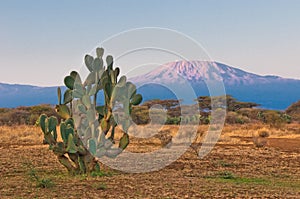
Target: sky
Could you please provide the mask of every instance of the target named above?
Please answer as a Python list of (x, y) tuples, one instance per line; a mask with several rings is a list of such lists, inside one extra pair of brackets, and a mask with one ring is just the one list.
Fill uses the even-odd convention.
[[(81, 70), (84, 55), (91, 52), (96, 46), (112, 36), (121, 32), (144, 27), (158, 27), (177, 31), (193, 39), (203, 46), (211, 59), (239, 68), (246, 71), (262, 75), (276, 75), (284, 77), (300, 79), (300, 1), (296, 0), (196, 0), (153, 0), (149, 1), (133, 0), (113, 0), (109, 1), (99, 0), (39, 0), (28, 0), (24, 1), (16, 0), (0, 0), (0, 82), (37, 85), (42, 86), (54, 86), (62, 84), (64, 76), (74, 69)], [(122, 41), (119, 45), (123, 45)]]

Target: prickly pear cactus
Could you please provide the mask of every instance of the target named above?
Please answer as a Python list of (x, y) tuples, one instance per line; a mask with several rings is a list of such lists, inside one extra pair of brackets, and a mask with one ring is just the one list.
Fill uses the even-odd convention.
[[(95, 50), (97, 55), (95, 58), (90, 55), (85, 56), (84, 60), (89, 73), (85, 81), (82, 81), (80, 76), (77, 72), (73, 71), (69, 75), (65, 77), (64, 82), (67, 89), (62, 97), (61, 89), (58, 87), (58, 104), (55, 109), (63, 119), (60, 123), (59, 129), (62, 141), (57, 141), (57, 129), (58, 121), (56, 117), (48, 117), (44, 114), (39, 117), (39, 124), (44, 134), (44, 139), (49, 145), (49, 149), (53, 151), (58, 158), (59, 162), (67, 168), (70, 173), (87, 173), (99, 169), (97, 159), (105, 156), (113, 158), (120, 154), (126, 148), (129, 143), (128, 129), (131, 124), (130, 117), (132, 106), (140, 104), (142, 100), (142, 96), (136, 93), (136, 88), (134, 84), (127, 81), (126, 75), (119, 78), (120, 70), (118, 67), (114, 69), (113, 64), (113, 57), (109, 55), (106, 58), (106, 67), (104, 63), (103, 58), (104, 51), (102, 47)], [(115, 146), (115, 129), (118, 124), (123, 131), (123, 135), (119, 141), (117, 146)], [(102, 105), (98, 106), (97, 103), (98, 93), (102, 90), (104, 98)]]

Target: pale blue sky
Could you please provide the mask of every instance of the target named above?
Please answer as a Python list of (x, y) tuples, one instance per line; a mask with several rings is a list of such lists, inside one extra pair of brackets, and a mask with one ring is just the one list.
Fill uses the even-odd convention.
[(0, 65), (1, 69), (0, 82), (29, 84), (46, 86), (62, 84), (63, 76), (73, 69), (77, 69), (81, 67), (84, 54), (88, 53), (98, 44), (110, 36), (129, 29), (145, 27), (159, 27), (172, 29), (183, 33), (193, 38), (204, 46), (212, 59), (251, 72), (264, 75), (271, 74), (287, 77), (300, 79), (300, 0), (294, 0), (172, 0), (153, 0), (149, 1), (135, 0), (89, 1), (67, 0), (25, 0), (0, 0)]

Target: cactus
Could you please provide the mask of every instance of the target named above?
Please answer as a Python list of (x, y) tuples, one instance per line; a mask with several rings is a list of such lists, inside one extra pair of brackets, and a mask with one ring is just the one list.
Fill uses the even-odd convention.
[[(57, 141), (57, 129), (58, 121), (56, 117), (48, 117), (44, 114), (41, 115), (38, 122), (44, 135), (44, 139), (49, 145), (49, 149), (53, 151), (61, 164), (67, 168), (70, 173), (77, 174), (88, 173), (100, 169), (97, 159), (105, 156), (113, 158), (120, 154), (126, 148), (129, 143), (128, 129), (131, 124), (130, 117), (132, 106), (140, 104), (142, 100), (142, 96), (136, 93), (136, 88), (134, 84), (127, 81), (126, 75), (119, 78), (120, 70), (118, 67), (114, 69), (113, 64), (113, 57), (109, 55), (106, 58), (106, 68), (104, 65), (103, 56), (104, 52), (103, 48), (96, 48), (96, 58), (90, 55), (86, 55), (84, 59), (86, 67), (90, 72), (83, 83), (79, 74), (74, 71), (64, 78), (64, 82), (67, 89), (62, 96), (60, 87), (58, 90), (58, 105), (56, 105), (56, 112), (63, 118), (59, 125), (59, 129), (62, 141)], [(119, 141), (118, 146), (115, 146), (115, 129), (118, 123), (123, 131), (123, 135)], [(104, 103), (100, 106), (97, 105), (97, 98), (99, 91), (103, 91), (104, 95)], [(120, 107), (118, 112), (113, 111), (116, 107)]]

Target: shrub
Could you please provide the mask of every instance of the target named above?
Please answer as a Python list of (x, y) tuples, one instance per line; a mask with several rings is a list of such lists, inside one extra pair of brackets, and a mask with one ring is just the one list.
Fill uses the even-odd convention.
[(40, 114), (44, 113), (50, 116), (55, 116), (59, 118), (60, 121), (60, 118), (56, 112), (55, 111), (54, 107), (50, 105), (36, 105), (38, 106), (26, 107), (8, 108), (4, 108), (0, 109), (0, 125), (34, 125), (38, 119)]
[(166, 123), (167, 124), (176, 125), (180, 124), (180, 118), (178, 117), (168, 117)]
[(148, 124), (150, 122), (149, 111), (148, 107), (146, 106), (134, 106), (132, 110), (131, 117), (134, 123), (139, 124)]
[(286, 109), (285, 113), (291, 116), (291, 118), (295, 121), (300, 122), (300, 101), (294, 103)]
[(291, 122), (290, 117), (284, 113), (280, 111), (270, 110), (261, 110), (263, 111), (259, 111), (257, 115), (257, 118), (264, 123), (271, 125), (269, 126), (271, 127), (278, 128), (282, 128), (283, 125)]
[(236, 112), (233, 112), (231, 111), (227, 113), (226, 118), (226, 123), (231, 124), (240, 124), (249, 123), (250, 121), (250, 119), (248, 117), (241, 115)]
[(258, 119), (258, 114), (261, 110), (256, 108), (252, 109), (254, 108), (241, 108), (243, 109), (239, 109), (239, 110), (235, 112), (242, 116), (246, 117), (250, 120), (249, 121), (251, 120), (252, 121), (257, 121)]

